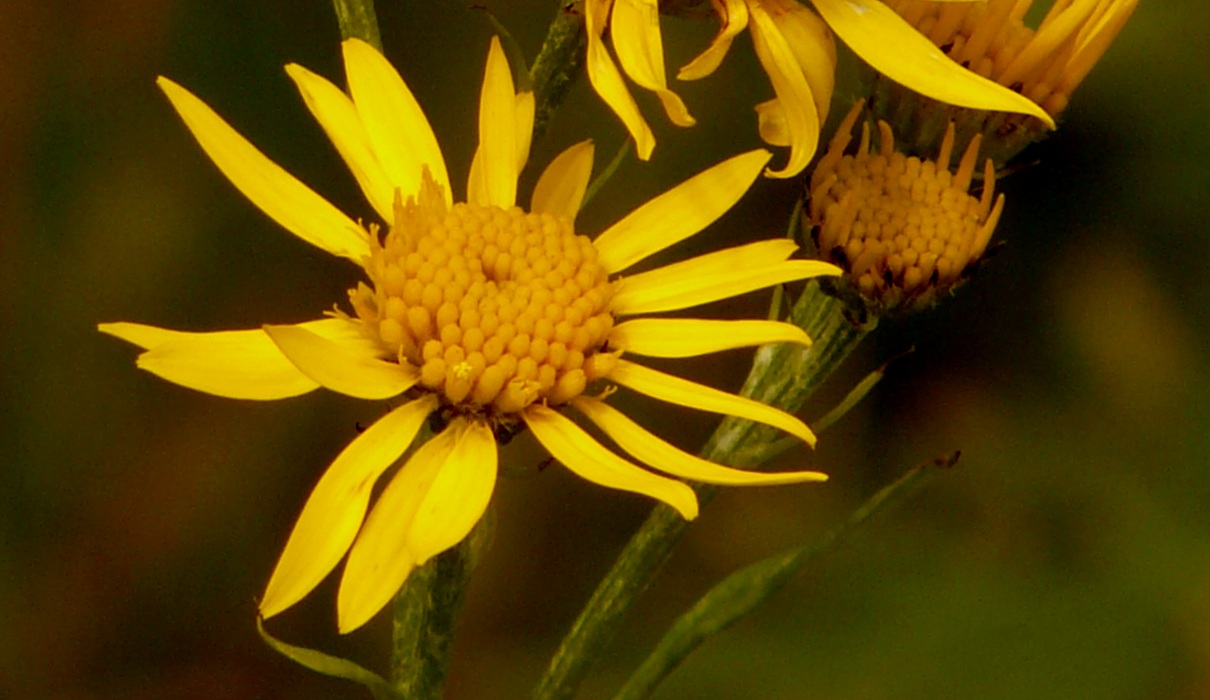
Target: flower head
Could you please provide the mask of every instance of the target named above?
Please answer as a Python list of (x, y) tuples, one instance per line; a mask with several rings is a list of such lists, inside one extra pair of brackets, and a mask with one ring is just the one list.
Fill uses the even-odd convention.
[(822, 258), (835, 262), (846, 270), (839, 284), (844, 294), (857, 298), (867, 311), (879, 316), (890, 312), (914, 310), (931, 305), (939, 293), (950, 290), (970, 273), (983, 254), (1001, 214), (1005, 197), (994, 197), (995, 172), (990, 158), (984, 162), (982, 196), (967, 194), (975, 170), (980, 138), (973, 139), (962, 155), (956, 172), (949, 171), (955, 132), (951, 124), (935, 161), (897, 153), (891, 127), (879, 120), (879, 149), (871, 151), (869, 123), (862, 124), (861, 140), (854, 154), (845, 155), (854, 125), (864, 106), (859, 102), (847, 115), (810, 179), (809, 208), (812, 239)]
[[(720, 31), (706, 50), (681, 69), (677, 76), (684, 81), (708, 77), (721, 63), (736, 36), (748, 28), (757, 55), (774, 89), (776, 98), (757, 106), (761, 136), (770, 144), (791, 148), (784, 167), (766, 172), (770, 177), (792, 177), (802, 172), (814, 155), (833, 90), (836, 59), (833, 32), (878, 72), (912, 90), (947, 103), (985, 110), (999, 110), (1032, 115), (1053, 128), (1053, 119), (1032, 101), (954, 62), (880, 0), (810, 0), (818, 14), (796, 0), (710, 0), (720, 22)], [(623, 122), (635, 140), (640, 157), (648, 158), (655, 140), (602, 41), (606, 25), (621, 67), (637, 85), (657, 93), (672, 123), (687, 127), (694, 123), (682, 101), (667, 87), (658, 17), (659, 0), (585, 0), (588, 39), (587, 71), (595, 90)], [(672, 12), (680, 9), (681, 3), (668, 3)]]
[[(616, 384), (676, 404), (768, 423), (812, 444), (813, 434), (799, 419), (760, 403), (647, 368), (629, 356), (683, 357), (773, 342), (809, 343), (803, 331), (786, 323), (627, 317), (690, 307), (776, 284), (838, 271), (824, 262), (788, 259), (796, 246), (786, 239), (755, 243), (623, 277), (630, 266), (700, 231), (733, 205), (757, 177), (771, 155), (758, 150), (727, 160), (648, 202), (594, 238), (576, 233), (574, 223), (592, 168), (592, 143), (577, 144), (557, 157), (538, 180), (528, 212), (516, 205), (516, 177), (526, 161), (533, 116), (532, 94), (516, 92), (499, 42), (493, 39), (481, 93), (478, 146), (463, 201), (454, 202), (443, 157), (428, 121), (398, 73), (371, 46), (353, 39), (342, 44), (349, 92), (295, 64), (285, 69), (357, 180), (383, 225), (361, 226), (268, 159), (194, 95), (163, 77), (158, 83), (210, 158), (253, 203), (301, 239), (355, 263), (367, 279), (349, 291), (352, 309), (309, 322), (216, 333), (189, 333), (130, 323), (101, 324), (101, 330), (140, 346), (139, 366), (175, 383), (221, 396), (265, 400), (291, 397), (322, 387), (372, 401), (400, 397), (403, 401), (354, 439), (331, 464), (310, 494), (259, 605), (267, 618), (299, 602), (348, 554), (337, 603), (340, 630), (356, 629), (386, 604), (414, 568), (465, 538), (488, 506), (497, 474), (497, 441), (526, 428), (566, 467), (591, 482), (660, 499), (689, 519), (697, 514), (696, 496), (684, 482), (651, 472), (617, 455), (563, 414), (573, 408), (636, 460), (671, 476), (722, 484), (774, 484), (824, 480), (819, 472), (751, 473), (714, 464), (674, 448), (609, 406), (604, 400)], [(427, 422), (438, 434), (416, 449), (369, 508), (374, 484), (409, 447)]]

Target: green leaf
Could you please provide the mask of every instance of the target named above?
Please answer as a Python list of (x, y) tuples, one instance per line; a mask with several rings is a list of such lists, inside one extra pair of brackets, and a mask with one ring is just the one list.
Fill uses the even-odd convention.
[(274, 650), (295, 662), (311, 670), (325, 675), (353, 681), (367, 687), (376, 700), (405, 700), (402, 695), (396, 692), (384, 678), (349, 660), (329, 655), (319, 651), (285, 643), (271, 636), (264, 628), (262, 619), (257, 618), (257, 629), (262, 639)]

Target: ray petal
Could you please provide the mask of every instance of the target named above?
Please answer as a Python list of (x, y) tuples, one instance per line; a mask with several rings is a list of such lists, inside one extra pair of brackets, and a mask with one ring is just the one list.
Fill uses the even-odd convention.
[(621, 447), (638, 461), (671, 475), (700, 482), (733, 486), (773, 485), (827, 481), (827, 475), (813, 471), (770, 473), (754, 472), (730, 468), (708, 461), (679, 449), (654, 435), (603, 401), (582, 396), (572, 400), (572, 405), (583, 413)]
[(533, 404), (524, 411), (523, 418), (537, 439), (555, 458), (580, 477), (602, 486), (642, 494), (664, 502), (675, 509), (687, 520), (693, 520), (698, 515), (698, 504), (694, 492), (684, 483), (653, 474), (617, 456), (599, 444), (594, 438), (556, 411), (540, 404)]
[(594, 145), (592, 140), (585, 140), (568, 148), (551, 161), (540, 177), (534, 188), (532, 199), (531, 210), (536, 213), (547, 213), (557, 216), (566, 216), (574, 221), (579, 210), (591, 176), (594, 156)]
[(599, 252), (601, 264), (611, 273), (617, 273), (643, 259), (699, 232), (731, 208), (747, 191), (771, 156), (768, 151), (758, 149), (729, 159), (704, 171), (649, 201), (610, 227), (593, 241)]
[(452, 424), (451, 428), (458, 427), (457, 438), (453, 448), (424, 497), (408, 531), (407, 546), (409, 553), (418, 565), (455, 545), (467, 536), (486, 511), (494, 489), (497, 475), (498, 449), (491, 428), (481, 421), (467, 421), (464, 425)]
[[(203, 392), (230, 398), (258, 400), (272, 400), (301, 395), (319, 387), (283, 355), (263, 329), (195, 333), (171, 330), (135, 323), (121, 322), (98, 325), (99, 330), (145, 349), (137, 361), (139, 367), (173, 383)], [(328, 318), (298, 325), (322, 337), (339, 342), (353, 341), (361, 334), (354, 323), (344, 319)]]
[(438, 403), (434, 396), (429, 395), (396, 408), (364, 431), (340, 453), (323, 475), (309, 496), (271, 577), (259, 606), (262, 617), (268, 618), (292, 606), (313, 589), (336, 565), (348, 550), (363, 522), (373, 487), (382, 473), (403, 454)]
[(643, 118), (620, 73), (609, 54), (602, 37), (611, 0), (585, 0), (584, 8), (586, 24), (587, 42), (586, 70), (594, 90), (619, 118), (635, 141), (637, 155), (642, 160), (649, 160), (655, 145), (654, 136), (649, 126)]
[(785, 322), (762, 320), (739, 320), (731, 321), (670, 318), (631, 319), (613, 327), (609, 337), (609, 345), (627, 352), (652, 357), (692, 357), (731, 349), (775, 343), (796, 343), (810, 347), (811, 340), (801, 328)]
[(955, 105), (977, 109), (1023, 113), (1037, 117), (1053, 130), (1055, 122), (1041, 107), (1022, 95), (966, 69), (949, 58), (895, 12), (878, 0), (812, 0), (813, 5), (835, 33), (859, 56), (877, 71), (915, 91), (932, 98)]
[(482, 183), (484, 189), (473, 202), (482, 205), (492, 205), (507, 209), (515, 204), (517, 179), (519, 171), (517, 133), (517, 105), (512, 76), (498, 38), (492, 36), (480, 97), (479, 128), (478, 177), (476, 181)]
[(376, 156), (364, 126), (351, 99), (342, 90), (326, 79), (297, 64), (287, 64), (286, 72), (296, 85), (308, 108), (319, 123), (351, 171), (372, 207), (387, 224), (393, 223), (393, 208), (394, 186)]
[(820, 119), (812, 89), (789, 44), (772, 19), (758, 2), (751, 6), (750, 31), (757, 56), (770, 79), (778, 99), (791, 151), (786, 165), (780, 170), (769, 170), (766, 174), (771, 177), (788, 178), (801, 173), (813, 156), (818, 145)]
[(455, 446), (455, 430), (447, 429), (419, 447), (403, 466), (392, 478), (377, 500), (351, 549), (341, 581), (337, 599), (338, 627), (341, 633), (347, 633), (361, 626), (391, 600), (417, 563), (408, 547), (409, 531), (426, 495)]
[(412, 387), (418, 380), (418, 373), (412, 368), (381, 359), (363, 346), (351, 346), (326, 339), (300, 326), (264, 326), (265, 331), (289, 361), (315, 382), (331, 390), (358, 398), (377, 400), (393, 397)]
[(232, 184), (268, 216), (299, 238), (332, 254), (360, 262), (369, 252), (368, 236), (359, 225), (330, 203), (271, 160), (245, 139), (196, 96), (169, 79), (160, 76), (157, 82), (202, 148)]
[(715, 389), (711, 387), (660, 372), (625, 360), (619, 359), (609, 375), (609, 379), (638, 392), (660, 400), (700, 410), (747, 419), (776, 427), (797, 437), (813, 447), (817, 439), (804, 423), (788, 413), (748, 398)]
[(658, 2), (654, 0), (614, 0), (611, 16), (610, 34), (618, 60), (624, 70), (636, 84), (655, 93), (660, 100), (670, 120), (678, 126), (687, 127), (696, 123), (679, 96), (667, 88), (662, 39), (660, 31)]
[(423, 170), (426, 166), (444, 193), (447, 206), (453, 202), (446, 165), (435, 135), (422, 109), (399, 74), (375, 48), (358, 39), (349, 39), (341, 43), (350, 93), (379, 161), (387, 174), (404, 199), (418, 194)]
[(724, 59), (735, 37), (747, 27), (749, 14), (744, 0), (715, 0), (714, 5), (716, 10), (720, 15), (721, 28), (706, 50), (680, 69), (677, 77), (681, 80), (696, 80), (712, 74)]

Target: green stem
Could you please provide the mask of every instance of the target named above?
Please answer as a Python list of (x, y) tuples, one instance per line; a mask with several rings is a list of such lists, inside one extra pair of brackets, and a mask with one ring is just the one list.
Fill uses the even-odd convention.
[[(662, 565), (689, 525), (672, 508), (659, 504), (617, 559), (565, 637), (535, 691), (535, 700), (564, 700), (571, 698), (590, 668), (616, 634), (632, 604), (647, 587), (656, 570)], [(759, 350), (742, 393), (790, 412), (796, 412), (832, 371), (842, 362), (872, 328), (855, 326), (847, 317), (844, 303), (819, 291), (818, 284), (812, 281), (791, 310), (791, 318), (816, 341), (810, 349), (792, 345), (765, 346)], [(706, 459), (733, 466), (754, 467), (766, 460), (778, 434), (777, 429), (730, 417), (722, 422), (701, 453)], [(698, 484), (695, 489), (703, 506), (711, 500), (717, 488)]]
[(585, 26), (583, 0), (561, 0), (556, 16), (550, 25), (541, 49), (533, 64), (531, 71), (535, 95), (535, 112), (534, 133), (535, 137), (544, 133), (555, 110), (564, 100), (568, 91), (582, 72), (586, 54), (587, 41)]
[(372, 0), (333, 0), (333, 4), (340, 28), (343, 41), (352, 38), (361, 39), (375, 48), (381, 53), (383, 49), (374, 7)]

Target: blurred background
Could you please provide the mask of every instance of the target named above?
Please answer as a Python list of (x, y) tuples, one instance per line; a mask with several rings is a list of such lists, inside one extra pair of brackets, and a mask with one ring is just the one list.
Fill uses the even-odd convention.
[[(751, 561), (818, 536), (903, 469), (960, 448), (962, 461), (803, 575), (762, 610), (705, 645), (661, 689), (664, 698), (1204, 698), (1210, 695), (1210, 405), (1205, 358), (1210, 340), (1210, 182), (1205, 40), (1210, 8), (1197, 0), (1146, 2), (1076, 96), (1059, 132), (1024, 156), (1032, 165), (1003, 183), (1009, 205), (996, 237), (1006, 245), (981, 275), (935, 312), (879, 329), (803, 413), (813, 420), (881, 361), (910, 349), (866, 402), (824, 435), (815, 454), (792, 452), (782, 466), (810, 464), (833, 475), (826, 485), (728, 491), (707, 509), (580, 696), (608, 697), (676, 615), (721, 576)], [(301, 103), (281, 66), (295, 61), (339, 82), (338, 30), (329, 3), (140, 0), (9, 2), (0, 3), (0, 432), (0, 696), (8, 698), (361, 698), (366, 690), (298, 668), (260, 643), (254, 627), (255, 603), (310, 487), (333, 456), (384, 407), (320, 392), (278, 403), (237, 402), (188, 391), (135, 369), (135, 348), (95, 331), (98, 321), (131, 320), (191, 330), (216, 330), (313, 319), (358, 280), (351, 267), (289, 236), (242, 198), (206, 159), (153, 83), (162, 73), (195, 91), (264, 151), (355, 217), (369, 212), (345, 169)], [(541, 452), (525, 437), (506, 449), (510, 466), (498, 489), (496, 539), (469, 592), (449, 684), (450, 698), (524, 698), (582, 603), (651, 506), (642, 498), (589, 487), (558, 467), (539, 471)], [(628, 164), (580, 218), (583, 232), (597, 231), (659, 192), (733, 153), (758, 146), (751, 105), (772, 95), (743, 35), (714, 79), (677, 87), (700, 123), (687, 131), (667, 126), (654, 99), (639, 98), (660, 140), (651, 164)], [(490, 30), (483, 13), (456, 1), (378, 3), (385, 48), (430, 115), (456, 183), (463, 182), (473, 148), (479, 83)], [(387, 616), (346, 637), (336, 635), (331, 580), (269, 627), (277, 636), (385, 669)], [(795, 183), (761, 181), (737, 209), (674, 256), (781, 233), (798, 191)], [(622, 144), (622, 128), (580, 83), (533, 154), (534, 171), (574, 140), (595, 138), (601, 163)], [(621, 397), (625, 408), (687, 449), (698, 446), (714, 426), (708, 416)], [(487, 2), (532, 58), (554, 10), (552, 1)], [(671, 73), (707, 44), (715, 22), (665, 19)], [(730, 353), (682, 371), (720, 387), (738, 388), (751, 353)], [(767, 295), (710, 312), (762, 314)]]

